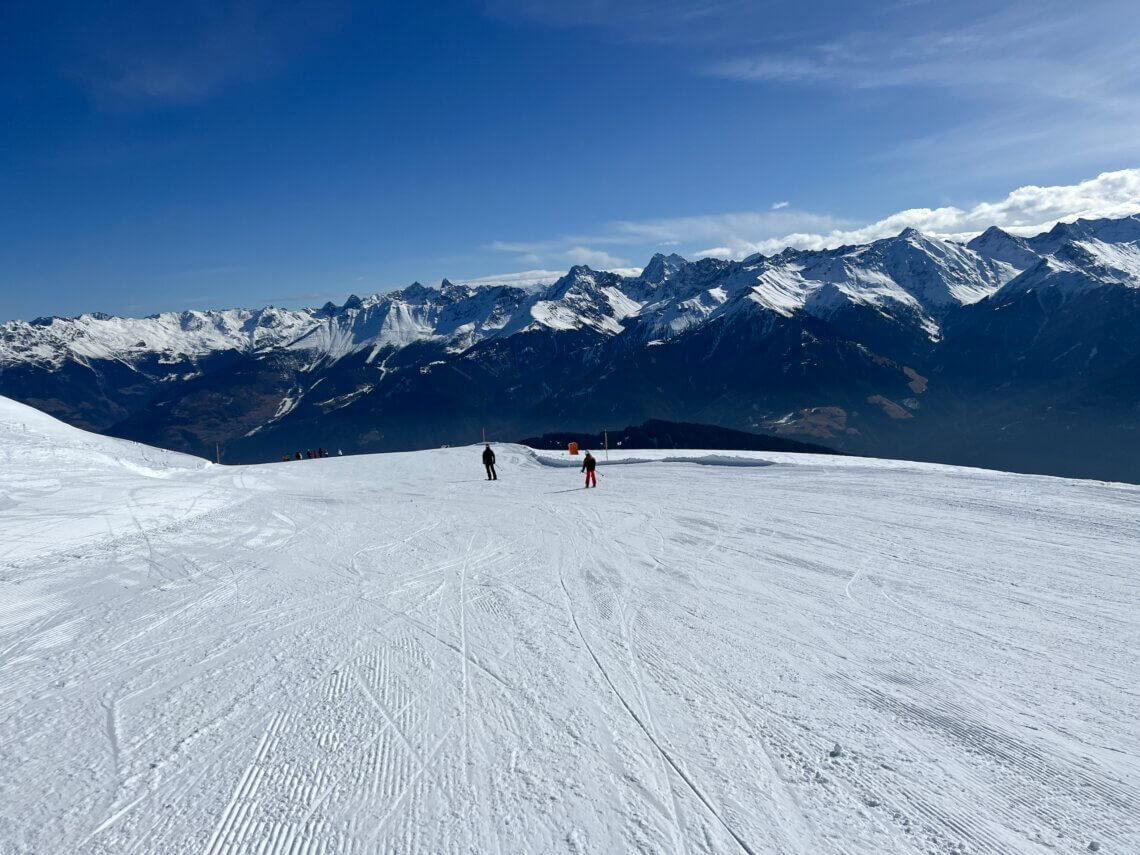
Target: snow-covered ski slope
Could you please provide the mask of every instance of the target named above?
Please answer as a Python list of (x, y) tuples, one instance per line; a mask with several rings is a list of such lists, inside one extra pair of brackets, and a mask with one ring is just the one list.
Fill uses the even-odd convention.
[(700, 460), (600, 466), (599, 489), (583, 491), (578, 470), (545, 464), (522, 447), (499, 446), (499, 482), (483, 481), (478, 447), (225, 468), (82, 433), (0, 400), (0, 853), (265, 853), (466, 852), (1013, 853), (1140, 852), (1139, 606), (1140, 488), (872, 460), (718, 452), (620, 453)]

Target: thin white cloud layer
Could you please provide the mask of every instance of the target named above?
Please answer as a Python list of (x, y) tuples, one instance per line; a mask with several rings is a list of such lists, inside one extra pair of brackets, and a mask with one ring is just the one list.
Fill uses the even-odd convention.
[[(455, 283), (475, 287), (508, 286), (520, 288), (527, 290), (534, 290), (551, 284), (566, 275), (566, 270), (545, 270), (540, 269), (454, 280)], [(636, 277), (643, 271), (641, 267), (611, 267), (608, 271), (621, 276)]]
[(121, 107), (160, 103), (190, 103), (204, 100), (235, 84), (258, 80), (276, 73), (296, 57), (341, 27), (350, 12), (346, 0), (294, 0), (284, 3), (268, 0), (249, 0), (216, 8), (207, 4), (191, 5), (171, 20), (164, 5), (155, 6), (159, 11), (141, 9), (127, 19), (83, 11), (66, 25), (83, 33), (82, 44), (89, 45), (68, 74), (86, 87), (97, 100)]
[[(583, 264), (596, 269), (613, 270), (630, 266), (629, 260), (593, 246), (622, 246), (629, 255), (647, 255), (664, 247), (671, 251), (675, 248), (694, 257), (705, 255), (726, 256), (755, 253), (754, 245), (758, 240), (786, 233), (828, 233), (859, 224), (829, 216), (785, 208), (775, 211), (736, 212), (641, 220), (623, 220), (612, 222), (593, 234), (566, 235), (555, 238), (531, 241), (494, 241), (486, 249), (515, 255), (517, 263), (530, 265)], [(690, 249), (705, 246), (714, 247), (706, 251)]]
[(629, 263), (607, 251), (592, 249), (588, 245), (614, 247), (628, 255), (647, 254), (666, 244), (691, 257), (741, 258), (757, 252), (771, 255), (789, 246), (802, 249), (823, 249), (868, 242), (897, 234), (908, 226), (936, 237), (965, 241), (994, 224), (1022, 236), (1039, 233), (1062, 221), (1125, 216), (1140, 212), (1140, 169), (1133, 168), (1103, 173), (1092, 179), (1069, 185), (1021, 186), (998, 200), (980, 202), (969, 207), (914, 208), (896, 212), (867, 224), (787, 207), (773, 210), (612, 222), (592, 235), (567, 236), (531, 242), (499, 241), (488, 248), (554, 263), (568, 262), (612, 270), (627, 267)]
[(529, 289), (550, 284), (565, 275), (565, 271), (546, 270), (538, 269), (464, 279), (454, 280), (456, 284), (468, 285), (474, 287), (507, 286)]
[(1037, 186), (1031, 185), (1017, 188), (1001, 200), (979, 203), (969, 208), (950, 207), (906, 209), (864, 226), (820, 232), (797, 232), (739, 242), (730, 246), (733, 256), (742, 257), (753, 252), (775, 253), (788, 246), (805, 249), (821, 249), (850, 244), (864, 243), (896, 234), (909, 226), (930, 235), (955, 240), (967, 240), (994, 224), (1015, 234), (1031, 235), (1046, 231), (1059, 222), (1069, 222), (1081, 218), (1091, 219), (1128, 216), (1140, 212), (1140, 168), (1101, 173), (1095, 178), (1072, 185)]
[(1130, 2), (1103, 0), (1092, 7), (1035, 0), (994, 5), (991, 9), (959, 21), (933, 14), (912, 21), (904, 16), (879, 22), (880, 27), (845, 31), (813, 43), (797, 44), (794, 50), (767, 49), (715, 61), (704, 68), (707, 74), (736, 80), (773, 83), (826, 85), (858, 90), (928, 87), (967, 91), (974, 97), (1002, 101), (1035, 98), (1129, 109), (1137, 103), (1133, 86), (1140, 66), (1134, 53), (1140, 41), (1136, 32), (1110, 26), (1129, 13)]
[(806, 230), (822, 231), (839, 229), (854, 223), (823, 214), (787, 209), (776, 211), (754, 211), (653, 219), (637, 221), (625, 220), (612, 223), (603, 234), (596, 237), (593, 243), (659, 244), (672, 241), (679, 245), (718, 243), (730, 244), (753, 240), (759, 235), (774, 235), (779, 233)]
[[(890, 163), (893, 173), (911, 172), (927, 185), (950, 168), (975, 180), (1039, 174), (1044, 170), (1133, 161), (1140, 136), (1140, 27), (1136, 26), (1137, 0), (1098, 0), (1079, 4), (1066, 0), (960, 0), (953, 4), (914, 0), (855, 0), (821, 15), (817, 4), (742, 0), (480, 0), (485, 9), (497, 17), (549, 26), (597, 29), (629, 50), (629, 43), (667, 43), (694, 72), (713, 78), (753, 84), (765, 91), (824, 93), (858, 109), (869, 125), (880, 115), (888, 122), (911, 102), (924, 105), (914, 123), (901, 122), (892, 134), (893, 144), (879, 146), (872, 162)], [(844, 112), (836, 120), (851, 121)]]
[(694, 259), (707, 258), (711, 257), (714, 258), (728, 259), (733, 257), (735, 253), (730, 247), (713, 247), (700, 250), (692, 254)]
[(786, 47), (776, 43), (741, 49), (730, 46), (701, 67), (705, 74), (764, 87), (835, 93), (873, 110), (880, 99), (921, 98), (923, 104), (943, 103), (949, 108), (945, 121), (916, 121), (914, 136), (900, 126), (897, 143), (883, 148), (873, 160), (928, 174), (935, 163), (978, 178), (1014, 174), (1031, 174), (1030, 170), (1103, 163), (1135, 156), (1140, 128), (1140, 27), (1135, 26), (1136, 0), (1108, 0), (1079, 4), (1056, 0), (1011, 0), (955, 14), (953, 4), (927, 4), (916, 14), (885, 13), (868, 28), (829, 31)]
[(585, 265), (596, 269), (609, 270), (615, 268), (628, 267), (630, 262), (626, 259), (615, 256), (605, 251), (597, 250), (582, 246), (575, 246), (565, 252), (564, 256), (576, 265)]

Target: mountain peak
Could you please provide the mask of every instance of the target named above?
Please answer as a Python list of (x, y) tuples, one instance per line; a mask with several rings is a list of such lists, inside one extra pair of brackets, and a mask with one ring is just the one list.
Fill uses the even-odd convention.
[(675, 253), (667, 255), (656, 253), (652, 257), (643, 270), (640, 276), (642, 280), (656, 284), (659, 284), (672, 276), (682, 267), (687, 264), (687, 260)]
[(1009, 233), (995, 225), (988, 228), (982, 233), (966, 243), (968, 249), (986, 258), (1006, 263), (1019, 270), (1025, 270), (1035, 265), (1039, 259), (1026, 240)]
[(996, 225), (991, 225), (970, 242), (983, 241), (999, 239), (1012, 239), (1012, 235)]
[(1059, 222), (1050, 231), (1025, 240), (1026, 245), (1039, 254), (1053, 254), (1059, 251), (1065, 242), (1095, 240), (1110, 244), (1132, 244), (1140, 241), (1140, 215), (1132, 215), (1118, 218), (1078, 219), (1072, 222)]

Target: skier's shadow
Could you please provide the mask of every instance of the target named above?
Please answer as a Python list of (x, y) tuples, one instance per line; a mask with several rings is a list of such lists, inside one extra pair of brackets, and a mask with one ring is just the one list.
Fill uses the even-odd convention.
[(579, 492), (586, 488), (582, 487), (583, 488), (575, 488), (564, 490), (555, 491), (551, 491), (545, 494), (551, 495), (563, 493), (574, 492)]

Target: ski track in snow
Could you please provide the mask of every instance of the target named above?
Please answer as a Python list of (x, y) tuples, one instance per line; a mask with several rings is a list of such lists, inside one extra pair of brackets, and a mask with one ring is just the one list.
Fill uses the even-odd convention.
[(1004, 853), (1140, 851), (1140, 696), (1137, 628), (1140, 488), (929, 466), (782, 455), (734, 455), (773, 465), (601, 465), (598, 490), (579, 490), (579, 472), (539, 464), (529, 451), (501, 446), (499, 482), (483, 481), (477, 448), (228, 468), (172, 469), (155, 478), (101, 461), (54, 466), (49, 458), (9, 456), (0, 479), (4, 537), (0, 560), (0, 852), (290, 854), (386, 852)]

